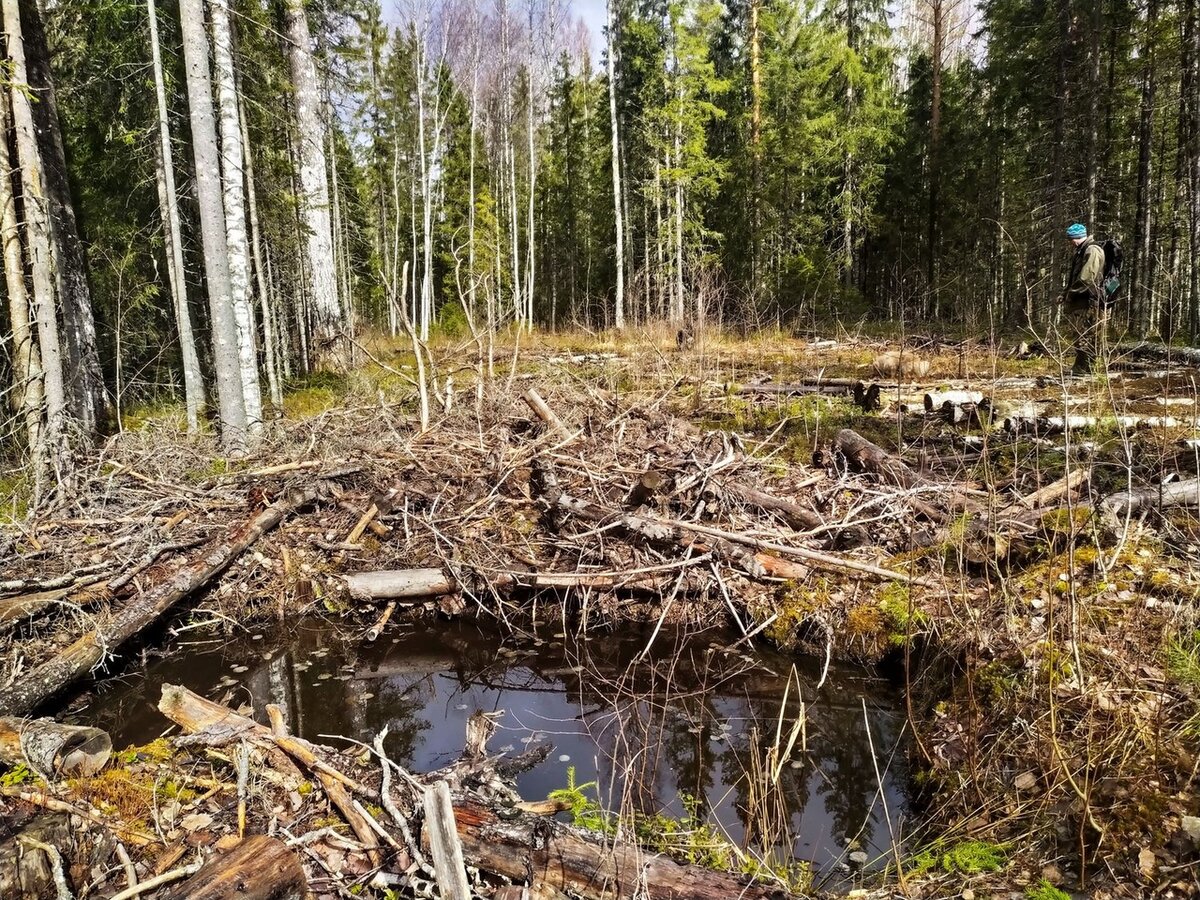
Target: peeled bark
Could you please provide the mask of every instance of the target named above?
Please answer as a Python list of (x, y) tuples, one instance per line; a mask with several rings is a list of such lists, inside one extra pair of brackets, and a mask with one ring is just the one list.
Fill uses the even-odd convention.
[(285, 0), (285, 25), (295, 104), (300, 190), (299, 204), (306, 229), (303, 239), (309, 283), (310, 309), (318, 343), (330, 345), (343, 328), (343, 317), (337, 294), (326, 156), (324, 142), (326, 130), (320, 119), (321, 95), (311, 48), (311, 37), (302, 0)]
[(26, 763), (34, 770), (50, 778), (69, 775), (90, 776), (101, 770), (108, 761), (112, 750), (111, 739), (107, 733), (97, 728), (59, 724), (50, 719), (26, 719), (0, 716), (0, 761), (10, 765)]
[(188, 303), (180, 221), (169, 128), (168, 114), (159, 40), (155, 0), (147, 0), (150, 31), (152, 63), (154, 74), (159, 138), (156, 155), (157, 181), (167, 254), (168, 279), (175, 313), (183, 368), (186, 412), (189, 432), (196, 432), (199, 427), (199, 418), (205, 404), (204, 388)]
[(257, 360), (254, 319), (249, 302), (250, 285), (249, 250), (246, 227), (243, 146), (233, 60), (232, 33), (229, 21), (228, 0), (210, 0), (215, 72), (217, 89), (222, 170), (222, 196), (226, 227), (231, 298), (237, 331), (240, 377), (248, 426), (252, 434), (262, 430), (263, 414)]
[(1104, 500), (1101, 505), (1104, 510), (1119, 515), (1136, 512), (1148, 508), (1189, 507), (1200, 507), (1200, 479), (1195, 478), (1171, 483), (1155, 485), (1142, 489), (1123, 492), (1111, 495)]
[(232, 299), (225, 218), (220, 180), (220, 157), (212, 103), (212, 92), (208, 58), (208, 42), (204, 28), (202, 0), (180, 0), (180, 13), (198, 201), (216, 374), (222, 444), (228, 451), (239, 452), (245, 447), (248, 424), (242, 383), (237, 326)]
[(651, 897), (666, 900), (767, 900), (781, 895), (778, 885), (749, 884), (732, 875), (696, 866), (682, 865), (665, 856), (652, 853), (625, 842), (614, 845), (585, 835), (580, 831), (539, 816), (523, 815), (515, 820), (505, 820), (486, 807), (464, 799), (455, 804), (454, 813), (465, 861), (481, 869), (529, 884), (536, 895), (549, 888), (592, 900), (620, 900), (624, 898)]

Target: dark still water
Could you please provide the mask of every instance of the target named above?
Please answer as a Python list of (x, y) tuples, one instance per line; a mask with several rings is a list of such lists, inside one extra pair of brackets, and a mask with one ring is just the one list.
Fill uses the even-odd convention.
[[(462, 751), (466, 721), (478, 709), (504, 712), (489, 748), (496, 753), (516, 753), (546, 741), (556, 747), (545, 763), (519, 778), (521, 796), (536, 800), (567, 783), (567, 766), (575, 766), (577, 783), (597, 781), (597, 797), (606, 808), (683, 814), (683, 797), (693, 798), (699, 816), (717, 824), (735, 842), (767, 840), (826, 872), (860, 848), (873, 860), (885, 856), (904, 828), (903, 712), (898, 693), (857, 669), (833, 667), (819, 692), (820, 663), (761, 652), (728, 652), (728, 634), (679, 635), (663, 630), (643, 657), (649, 633), (638, 629), (577, 637), (555, 623), (514, 638), (461, 622), (395, 626), (373, 645), (346, 643), (328, 626), (301, 626), (286, 634), (252, 631), (236, 640), (187, 631), (170, 657), (151, 659), (145, 668), (104, 683), (76, 717), (109, 729), (116, 747), (150, 741), (171, 725), (155, 709), (162, 683), (174, 681), (265, 721), (265, 705), (277, 703), (298, 735), (337, 746), (334, 734), (369, 741), (386, 725), (389, 755), (412, 770), (426, 771), (452, 762)], [(782, 706), (784, 747), (796, 721), (804, 720), (792, 750), (772, 763), (767, 751), (775, 742)], [(774, 822), (770, 836), (747, 824), (764, 820)], [(884, 782), (881, 799), (876, 764)]]

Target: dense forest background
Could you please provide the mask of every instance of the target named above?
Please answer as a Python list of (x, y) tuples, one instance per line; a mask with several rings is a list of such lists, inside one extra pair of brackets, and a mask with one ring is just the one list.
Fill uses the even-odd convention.
[(115, 408), (186, 395), (193, 427), (207, 398), (229, 435), (255, 429), (288, 380), (323, 364), (346, 335), (370, 327), (423, 340), (437, 330), (480, 334), (511, 326), (617, 328), (660, 320), (758, 327), (847, 321), (938, 322), (967, 332), (1056, 326), (1069, 248), (1062, 229), (1076, 219), (1125, 244), (1126, 269), (1116, 324), (1134, 335), (1200, 340), (1200, 0), (725, 0), (609, 0), (604, 35), (590, 36), (566, 0), (315, 0), (3, 0), (5, 46), (3, 227), (8, 315), (0, 326), (0, 371), (12, 411), (4, 437), (26, 447), (55, 446), (60, 434), (103, 431)]

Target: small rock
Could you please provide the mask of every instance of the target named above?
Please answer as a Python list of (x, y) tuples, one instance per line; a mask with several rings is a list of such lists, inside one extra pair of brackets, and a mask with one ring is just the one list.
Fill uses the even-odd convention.
[(1062, 883), (1063, 879), (1063, 875), (1060, 869), (1056, 866), (1052, 864), (1048, 864), (1041, 869), (1041, 877), (1048, 882), (1054, 885), (1058, 885)]
[(961, 900), (975, 900), (975, 893), (972, 889), (968, 888), (961, 891)]
[(211, 815), (200, 813), (184, 816), (179, 823), (180, 827), (189, 832), (195, 831), (203, 828), (207, 828), (212, 823), (213, 819)]
[(865, 851), (857, 850), (850, 853), (848, 858), (851, 864), (860, 868), (866, 865), (869, 859), (868, 855)]
[(1184, 815), (1181, 824), (1184, 832), (1192, 841), (1195, 846), (1200, 847), (1200, 817)]
[(1019, 774), (1014, 781), (1014, 786), (1021, 791), (1027, 791), (1032, 789), (1037, 786), (1038, 781), (1037, 776), (1032, 772), (1029, 771)]
[(1153, 874), (1156, 867), (1156, 859), (1154, 853), (1148, 848), (1142, 848), (1138, 854), (1138, 867), (1140, 871), (1144, 876), (1149, 877)]

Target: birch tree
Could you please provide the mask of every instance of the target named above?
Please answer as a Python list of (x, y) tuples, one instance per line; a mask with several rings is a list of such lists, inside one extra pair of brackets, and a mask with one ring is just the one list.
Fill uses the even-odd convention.
[(10, 122), (8, 94), (0, 91), (0, 145), (0, 234), (11, 331), (12, 389), (11, 405), (24, 421), (26, 441), (33, 467), (36, 482), (40, 482), (44, 459), (42, 431), (43, 377), (40, 355), (34, 336), (30, 315), (30, 302), (25, 279), (25, 265), (11, 174), (13, 169), (10, 159), (7, 137)]
[(63, 362), (59, 338), (48, 204), (43, 188), (45, 183), (31, 106), (18, 0), (4, 0), (0, 3), (11, 71), (11, 81), (8, 90), (15, 135), (15, 142), (25, 220), (25, 244), (32, 291), (32, 303), (37, 329), (37, 341), (41, 356), (46, 413), (45, 442), (51, 458), (58, 466), (65, 456), (66, 403)]
[(168, 118), (165, 84), (161, 57), (155, 0), (147, 0), (153, 70), (155, 85), (158, 134), (156, 157), (156, 179), (167, 254), (166, 258), (169, 284), (179, 339), (184, 380), (186, 413), (189, 432), (197, 432), (199, 425), (199, 418), (205, 402), (203, 384), (187, 298), (182, 239)]
[(202, 0), (180, 0), (179, 4), (192, 139), (196, 186), (210, 315), (222, 442), (227, 451), (238, 452), (245, 447), (248, 425), (243, 390), (237, 328), (231, 291), (225, 218), (220, 180), (220, 155), (213, 109), (207, 38), (204, 29)]
[(219, 120), (222, 173), (222, 194), (228, 253), (231, 299), (237, 330), (240, 373), (246, 415), (251, 434), (262, 430), (263, 412), (257, 362), (254, 321), (249, 301), (250, 284), (249, 248), (246, 228), (243, 147), (234, 66), (228, 0), (211, 0), (211, 15)]
[(615, 228), (615, 263), (616, 275), (614, 309), (614, 326), (619, 330), (624, 328), (624, 255), (623, 238), (624, 234), (621, 199), (620, 146), (618, 131), (614, 54), (616, 45), (614, 11), (615, 0), (607, 0), (606, 7), (607, 22), (606, 37), (607, 44), (606, 53), (611, 134), (611, 154)]
[(309, 308), (318, 342), (328, 347), (343, 329), (344, 323), (337, 290), (326, 156), (324, 141), (326, 130), (321, 121), (322, 96), (313, 59), (311, 36), (302, 0), (285, 0), (285, 34), (291, 72), (296, 121), (296, 141), (299, 160), (300, 206), (305, 231), (303, 235), (308, 282)]

